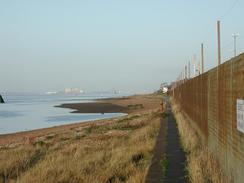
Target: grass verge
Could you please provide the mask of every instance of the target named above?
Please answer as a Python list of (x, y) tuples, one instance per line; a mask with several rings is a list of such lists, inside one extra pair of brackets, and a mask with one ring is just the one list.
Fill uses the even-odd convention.
[(194, 128), (189, 122), (183, 115), (180, 111), (180, 107), (172, 101), (172, 107), (177, 123), (181, 140), (183, 147), (186, 152), (187, 156), (187, 170), (190, 182), (193, 183), (226, 183), (228, 182), (222, 171), (219, 166), (217, 161), (212, 154), (208, 149), (203, 143), (197, 132)]

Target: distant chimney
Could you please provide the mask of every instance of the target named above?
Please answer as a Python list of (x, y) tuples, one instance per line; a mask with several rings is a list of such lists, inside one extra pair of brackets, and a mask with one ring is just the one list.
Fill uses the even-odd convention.
[(1, 95), (0, 96), (0, 103), (4, 103), (4, 101)]

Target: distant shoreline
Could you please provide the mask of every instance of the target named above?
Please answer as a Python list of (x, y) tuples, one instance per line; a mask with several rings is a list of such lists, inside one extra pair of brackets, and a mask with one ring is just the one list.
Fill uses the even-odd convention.
[[(137, 95), (135, 96), (119, 98), (115, 98), (101, 99), (97, 100), (90, 106), (89, 111), (91, 112), (98, 111), (98, 113), (102, 113), (104, 111), (105, 113), (109, 112), (122, 113), (132, 114), (143, 113), (147, 111), (154, 110), (160, 107), (161, 101), (159, 98), (154, 97), (150, 97), (150, 95)], [(20, 144), (26, 144), (30, 143), (37, 138), (41, 136), (46, 136), (44, 135), (55, 133), (55, 134), (59, 133), (63, 133), (73, 128), (89, 126), (93, 124), (97, 124), (104, 125), (111, 123), (111, 119), (122, 118), (120, 117), (117, 117), (109, 119), (104, 119), (89, 121), (75, 123), (56, 126), (45, 128), (38, 129), (27, 131), (17, 132), (9, 134), (0, 134), (0, 147), (10, 144), (14, 146)], [(64, 108), (69, 108), (73, 107), (75, 113), (81, 113), (88, 112), (88, 109), (83, 109), (90, 105), (86, 104), (79, 103), (77, 104), (62, 104), (67, 106)]]

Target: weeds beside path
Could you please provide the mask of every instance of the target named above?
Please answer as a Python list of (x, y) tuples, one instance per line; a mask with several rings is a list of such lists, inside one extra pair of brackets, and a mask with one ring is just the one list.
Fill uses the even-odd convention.
[(204, 142), (197, 128), (191, 120), (181, 109), (179, 105), (178, 106), (172, 98), (171, 102), (172, 106), (172, 110), (174, 114), (177, 121), (179, 131), (181, 139), (184, 149), (187, 153), (187, 166), (188, 176), (189, 182), (194, 183), (203, 183), (207, 182), (216, 183), (224, 183), (231, 182), (224, 174), (224, 173), (219, 166), (218, 162), (208, 148)]

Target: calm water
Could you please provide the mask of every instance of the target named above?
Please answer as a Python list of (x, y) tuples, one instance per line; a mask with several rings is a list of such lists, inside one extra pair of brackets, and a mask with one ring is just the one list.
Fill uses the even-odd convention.
[(49, 127), (78, 122), (94, 120), (114, 117), (124, 115), (120, 113), (114, 113), (96, 114), (98, 113), (90, 114), (85, 114), (69, 113), (73, 110), (53, 107), (56, 105), (59, 105), (63, 103), (90, 102), (95, 99), (100, 98), (113, 97), (117, 97), (120, 95), (106, 94), (89, 94), (71, 95), (59, 94), (55, 95), (35, 94), (5, 94), (3, 96), (6, 103), (4, 104), (0, 104), (0, 134), (12, 133), (16, 132), (36, 129)]

